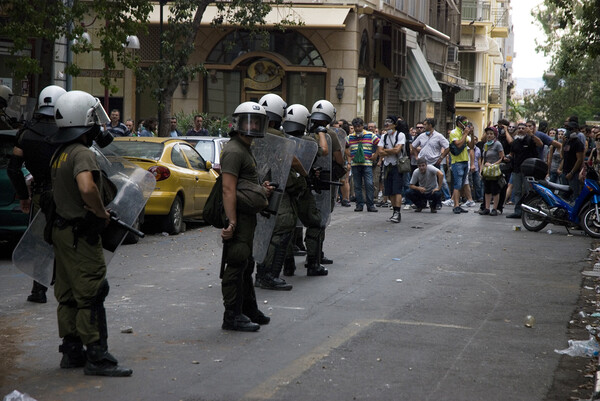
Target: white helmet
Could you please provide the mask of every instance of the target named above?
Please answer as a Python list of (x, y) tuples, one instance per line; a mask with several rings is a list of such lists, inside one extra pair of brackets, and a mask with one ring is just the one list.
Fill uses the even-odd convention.
[(252, 137), (264, 137), (266, 130), (268, 118), (267, 119), (267, 114), (263, 107), (258, 103), (249, 101), (241, 104), (236, 108), (233, 114), (233, 130), (234, 130), (241, 134)]
[(86, 133), (95, 127), (109, 123), (110, 119), (98, 99), (87, 93), (82, 91), (75, 90), (67, 92), (58, 98), (55, 104), (54, 113), (56, 123), (59, 129), (58, 133), (51, 141), (55, 143), (66, 143), (71, 141)]
[(5, 107), (7, 106), (10, 98), (13, 94), (12, 90), (7, 86), (5, 85), (0, 85), (0, 107), (4, 108)]
[(66, 90), (59, 86), (55, 85), (51, 85), (44, 88), (40, 93), (38, 100), (38, 113), (48, 116), (54, 116), (54, 109), (57, 99), (61, 96), (66, 93)]
[(332, 103), (326, 100), (320, 100), (315, 102), (312, 108), (311, 113), (311, 120), (316, 121), (326, 121), (329, 125), (336, 117), (336, 110)]
[(281, 122), (285, 115), (287, 105), (285, 101), (277, 94), (270, 93), (261, 97), (258, 103), (264, 108), (270, 121)]
[(285, 119), (283, 125), (284, 132), (288, 133), (298, 131), (304, 132), (308, 124), (308, 119), (310, 118), (310, 114), (307, 108), (300, 104), (293, 104), (287, 108), (286, 113)]

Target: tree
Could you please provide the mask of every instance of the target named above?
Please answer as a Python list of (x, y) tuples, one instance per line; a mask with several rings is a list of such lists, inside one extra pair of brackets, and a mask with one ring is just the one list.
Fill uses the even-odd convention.
[(545, 0), (543, 4), (532, 12), (545, 32), (546, 41), (537, 48), (551, 57), (550, 72), (544, 76), (546, 86), (523, 105), (529, 115), (538, 114), (549, 121), (552, 126), (561, 126), (568, 115), (578, 115), (581, 121), (593, 119), (600, 111), (600, 85), (597, 78), (600, 73), (600, 33), (593, 22), (600, 14), (600, 1), (590, 1), (567, 2), (563, 0)]
[[(161, 0), (162, 4), (172, 3), (169, 7), (168, 23), (164, 30), (160, 39), (162, 52), (162, 58), (145, 70), (137, 69), (138, 92), (147, 87), (152, 88), (152, 96), (158, 101), (159, 125), (159, 136), (167, 136), (173, 95), (178, 85), (183, 81), (190, 81), (198, 74), (206, 72), (202, 64), (187, 64), (194, 50), (194, 43), (204, 14), (208, 5), (215, 2), (214, 0), (179, 0), (172, 2)], [(216, 27), (228, 24), (239, 29), (249, 30), (254, 34), (259, 34), (264, 31), (265, 18), (274, 5), (282, 4), (284, 0), (275, 0), (269, 4), (260, 0), (228, 0), (216, 2), (219, 12), (216, 18), (212, 21), (212, 25)], [(292, 20), (286, 17), (278, 27), (294, 24)]]
[[(144, 26), (153, 7), (147, 0), (122, 0), (118, 1), (106, 0), (3, 0), (0, 4), (0, 14), (3, 19), (0, 29), (0, 37), (12, 41), (14, 46), (10, 49), (12, 55), (23, 54), (32, 46), (32, 42), (41, 44), (40, 56), (27, 55), (18, 57), (12, 66), (15, 78), (21, 79), (29, 75), (37, 75), (39, 79), (38, 90), (52, 83), (51, 67), (54, 61), (54, 42), (63, 38), (70, 42), (82, 35), (85, 29), (80, 23), (88, 16), (94, 15), (94, 21), (108, 21), (98, 31), (96, 36), (101, 43), (92, 45), (98, 47), (105, 66), (101, 82), (105, 86), (111, 86), (110, 71), (115, 68), (117, 61), (132, 69), (136, 63), (135, 56), (125, 50), (123, 46), (128, 35), (137, 34)], [(92, 44), (79, 40), (70, 47), (74, 53), (91, 52)], [(79, 74), (79, 66), (72, 64), (66, 68), (65, 73), (75, 76)]]

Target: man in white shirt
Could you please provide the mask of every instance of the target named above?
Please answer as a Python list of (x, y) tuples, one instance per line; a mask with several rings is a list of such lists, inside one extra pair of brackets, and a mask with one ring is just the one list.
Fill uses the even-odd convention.
[(391, 201), (393, 209), (393, 215), (387, 220), (394, 223), (399, 223), (401, 219), (402, 194), (404, 189), (404, 173), (400, 173), (397, 166), (398, 162), (398, 157), (405, 154), (404, 148), (406, 141), (405, 134), (394, 129), (394, 123), (390, 120), (386, 120), (384, 124), (384, 132), (381, 139), (378, 144), (378, 155), (383, 158), (384, 178), (384, 196), (387, 196)]

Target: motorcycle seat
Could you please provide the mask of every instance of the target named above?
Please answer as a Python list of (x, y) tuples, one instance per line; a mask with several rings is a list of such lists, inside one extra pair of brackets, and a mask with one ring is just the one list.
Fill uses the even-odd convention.
[(569, 185), (566, 185), (558, 184), (548, 181), (544, 180), (540, 180), (539, 183), (549, 188), (559, 190), (565, 192), (571, 192), (571, 189)]

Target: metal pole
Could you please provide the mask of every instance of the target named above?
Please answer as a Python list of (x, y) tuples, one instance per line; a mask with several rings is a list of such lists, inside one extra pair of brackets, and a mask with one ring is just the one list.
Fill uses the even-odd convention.
[[(159, 62), (163, 61), (162, 60), (162, 50), (163, 20), (163, 7), (166, 1), (167, 0), (160, 0), (160, 22), (159, 27), (160, 25), (159, 40)], [(162, 88), (158, 88), (160, 89), (159, 93), (158, 104), (158, 124), (157, 135), (160, 136), (161, 129), (162, 123), (161, 113), (162, 105), (162, 97), (163, 95)]]

